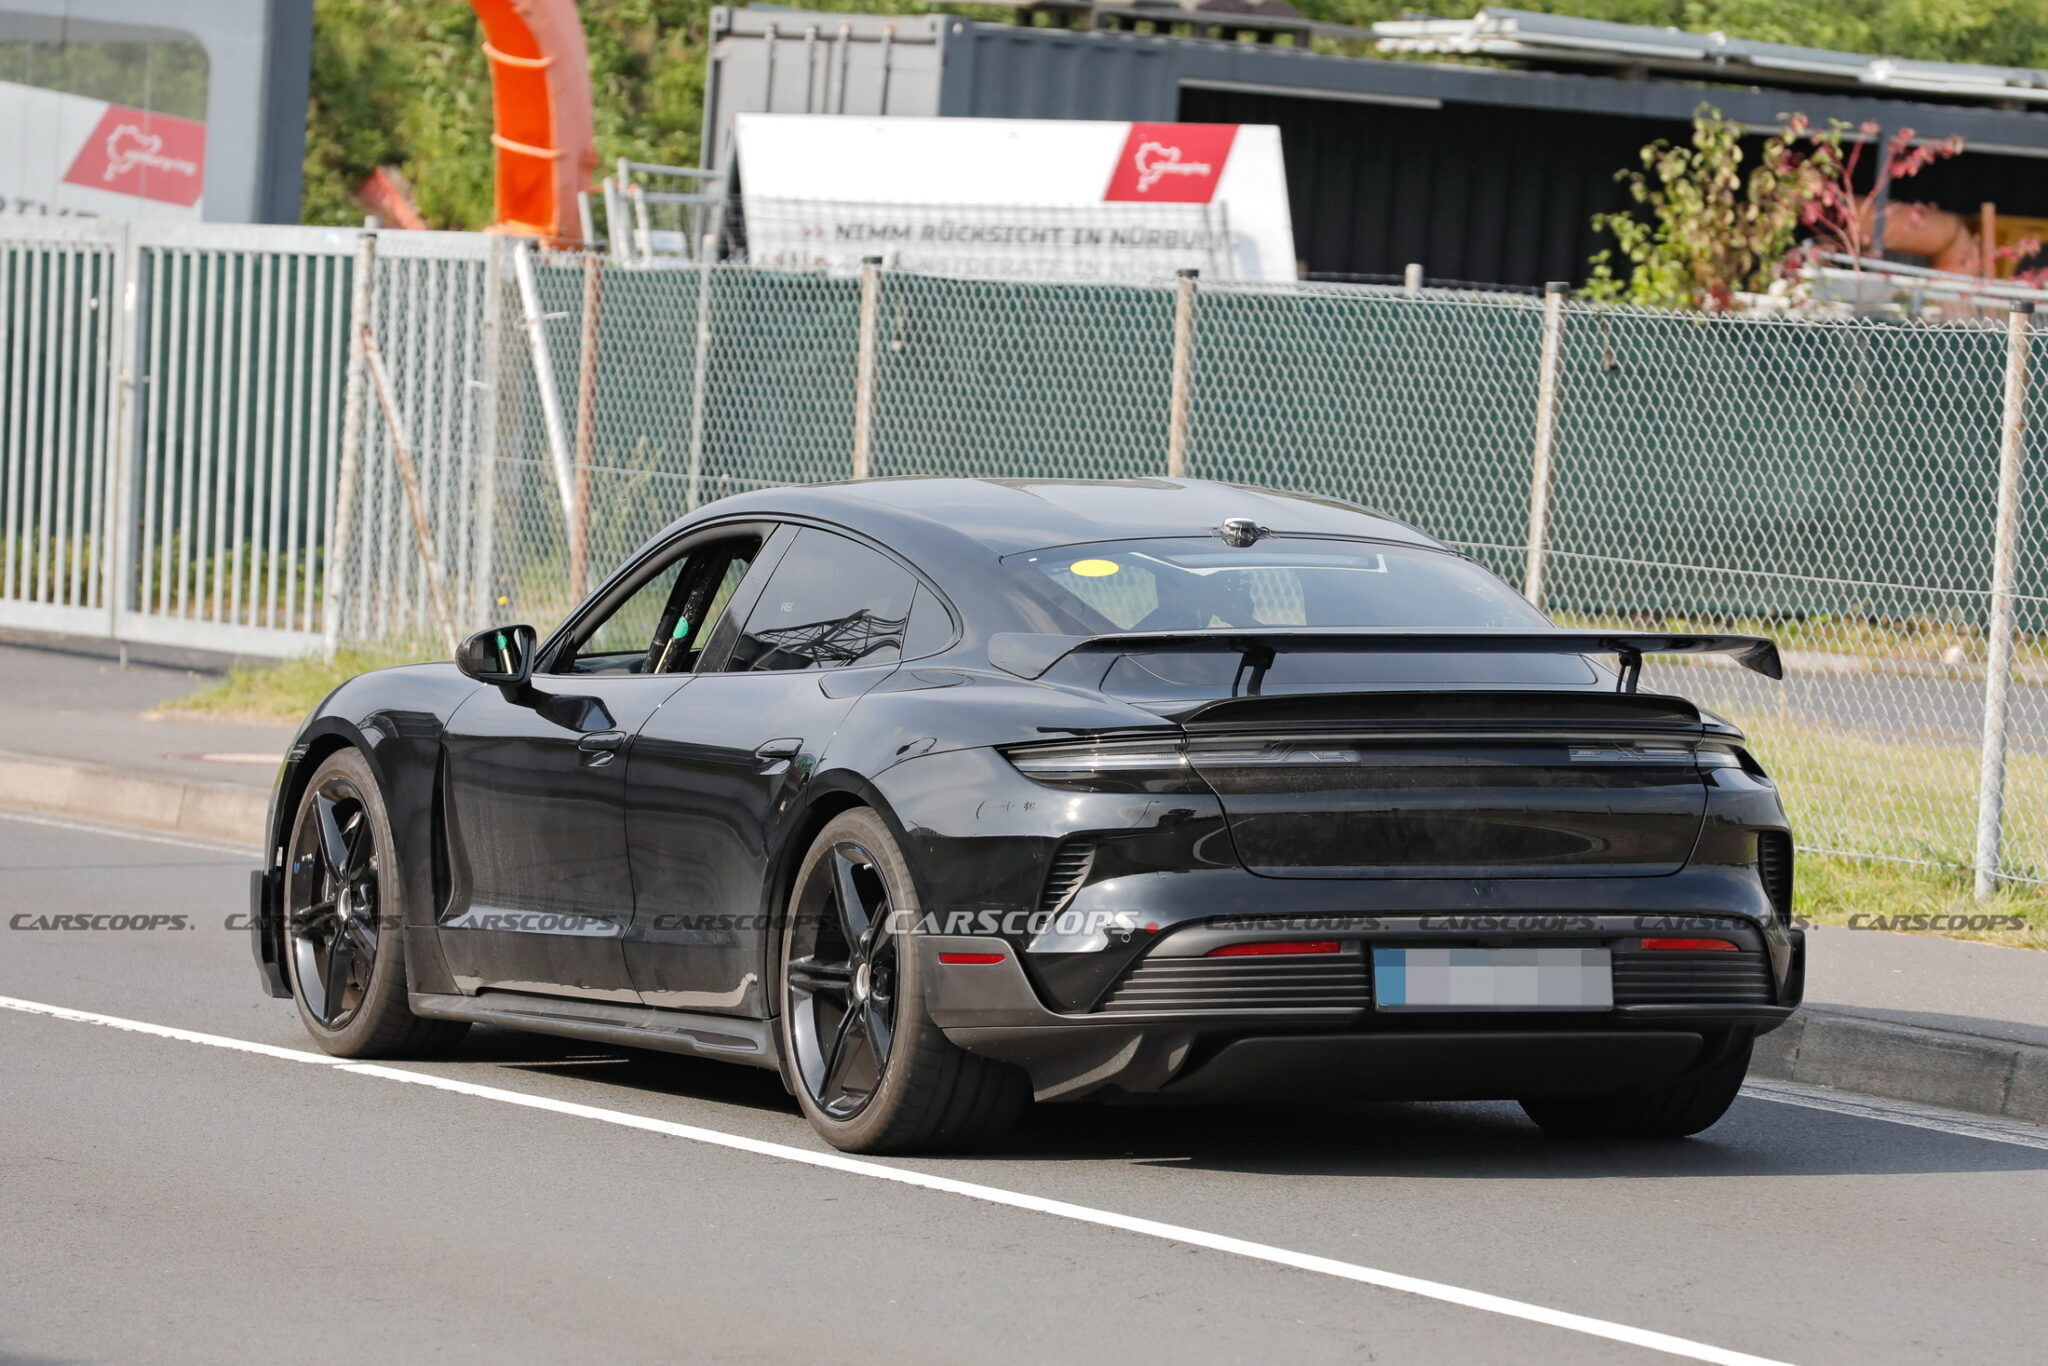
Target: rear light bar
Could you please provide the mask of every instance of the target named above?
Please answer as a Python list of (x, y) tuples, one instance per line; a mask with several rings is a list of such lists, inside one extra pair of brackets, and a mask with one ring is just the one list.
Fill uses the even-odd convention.
[(1659, 951), (1739, 951), (1739, 946), (1729, 940), (1714, 938), (1677, 937), (1646, 937), (1640, 941), (1642, 950)]
[(1198, 793), (1209, 791), (1190, 766), (1177, 735), (1135, 740), (1025, 745), (1001, 750), (1017, 771), (1038, 783), (1087, 791)]
[(1076, 780), (1121, 773), (1180, 772), (1188, 767), (1177, 737), (1129, 742), (1069, 743), (1022, 746), (1004, 751), (1013, 766), (1035, 778), (1055, 780)]
[(1206, 957), (1273, 956), (1282, 955), (1333, 954), (1340, 952), (1339, 941), (1269, 941), (1226, 945), (1210, 951)]
[(1005, 960), (1006, 955), (1001, 953), (955, 952), (941, 952), (938, 956), (940, 964), (957, 965), (985, 965), (999, 963)]

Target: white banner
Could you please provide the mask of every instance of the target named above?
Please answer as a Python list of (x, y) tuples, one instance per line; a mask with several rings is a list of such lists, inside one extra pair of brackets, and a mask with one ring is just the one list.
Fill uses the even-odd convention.
[(1214, 279), (1291, 280), (1297, 274), (1279, 131), (1271, 126), (745, 114), (736, 119), (740, 187), (745, 201), (749, 259), (761, 264), (819, 264), (848, 271), (877, 254), (906, 269), (1048, 278), (1146, 278), (1193, 266)]
[(196, 220), (203, 215), (205, 124), (36, 87), (0, 81), (0, 213)]

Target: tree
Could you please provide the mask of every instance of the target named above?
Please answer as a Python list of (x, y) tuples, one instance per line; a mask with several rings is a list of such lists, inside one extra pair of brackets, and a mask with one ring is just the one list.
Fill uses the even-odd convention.
[[(364, 211), (353, 197), (358, 186), (380, 166), (393, 165), (412, 183), (422, 215), (435, 228), (485, 227), (493, 211), (492, 93), (478, 25), (469, 0), (314, 0), (314, 47), (303, 210), (307, 223), (360, 223)], [(697, 165), (711, 0), (579, 0), (590, 60), (596, 140), (605, 174), (616, 156), (669, 165)], [(921, 0), (793, 0), (804, 10), (924, 12)]]
[[(1764, 143), (1758, 160), (1745, 170), (1741, 128), (1704, 103), (1695, 112), (1693, 134), (1685, 146), (1659, 140), (1641, 149), (1643, 169), (1619, 174), (1646, 217), (1626, 211), (1594, 216), (1595, 228), (1613, 233), (1618, 247), (1596, 254), (1586, 296), (1597, 300), (1714, 311), (1732, 307), (1739, 292), (1762, 292), (1780, 275), (1806, 214), (1842, 179), (1841, 128), (1811, 133), (1803, 116), (1794, 115)], [(1615, 252), (1629, 265), (1625, 276), (1615, 274)]]
[[(1839, 171), (1822, 182), (1816, 195), (1800, 208), (1801, 223), (1811, 231), (1813, 251), (1847, 256), (1860, 271), (1862, 261), (1882, 255), (1886, 241), (1896, 246), (1892, 221), (1884, 229), (1884, 242), (1878, 241), (1877, 211), (1880, 199), (1889, 196), (1896, 183), (1913, 176), (1930, 164), (1961, 154), (1964, 140), (1953, 136), (1938, 143), (1920, 142), (1913, 128), (1899, 128), (1889, 137), (1879, 166), (1871, 175), (1871, 189), (1860, 193), (1856, 190), (1857, 174), (1865, 148), (1875, 145), (1883, 130), (1871, 120), (1861, 125), (1846, 158), (1839, 158)], [(1901, 203), (1887, 209), (1887, 213), (1916, 226), (1928, 218), (1930, 205)], [(1974, 269), (1978, 263), (1972, 244), (1966, 240), (1967, 255), (1954, 268), (1937, 261), (1944, 269)], [(1834, 129), (1839, 146), (1840, 126)], [(1955, 224), (1952, 216), (1943, 221)]]

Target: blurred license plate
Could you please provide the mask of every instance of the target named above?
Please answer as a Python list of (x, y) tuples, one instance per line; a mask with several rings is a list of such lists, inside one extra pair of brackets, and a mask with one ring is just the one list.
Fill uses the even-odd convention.
[(1607, 948), (1376, 948), (1372, 949), (1375, 1005), (1380, 1011), (1511, 1010), (1609, 1010), (1613, 1006), (1611, 956)]

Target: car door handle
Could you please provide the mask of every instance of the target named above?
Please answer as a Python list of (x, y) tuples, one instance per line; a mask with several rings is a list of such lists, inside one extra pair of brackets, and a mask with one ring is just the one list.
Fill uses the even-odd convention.
[(802, 752), (804, 740), (794, 737), (784, 737), (765, 742), (754, 751), (754, 756), (762, 767), (794, 758)]
[(621, 748), (627, 743), (628, 735), (622, 730), (609, 730), (586, 734), (579, 737), (577, 744), (578, 749), (585, 753), (605, 751), (614, 751)]

